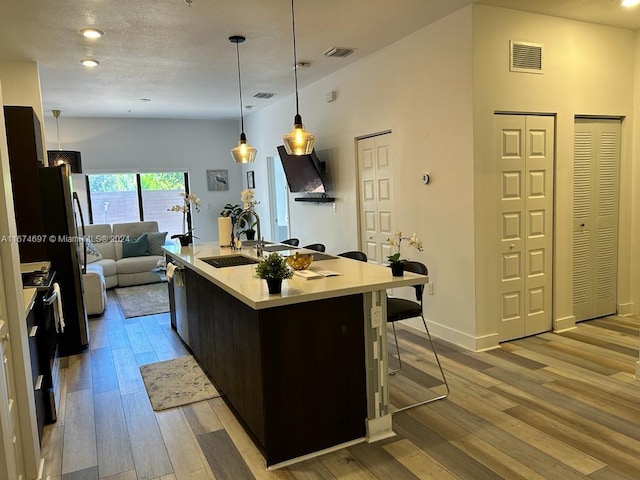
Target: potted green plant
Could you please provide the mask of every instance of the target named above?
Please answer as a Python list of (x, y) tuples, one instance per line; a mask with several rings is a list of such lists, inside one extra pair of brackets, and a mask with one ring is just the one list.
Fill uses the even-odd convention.
[(269, 294), (276, 294), (281, 292), (281, 287), (283, 279), (289, 279), (293, 276), (293, 272), (288, 265), (285, 258), (275, 252), (270, 254), (259, 262), (256, 267), (255, 274), (256, 278), (264, 279), (267, 283)]
[[(224, 207), (222, 211), (220, 212), (220, 216), (225, 217), (230, 217), (232, 222), (232, 228), (236, 227), (236, 223), (239, 216), (242, 213), (243, 209), (240, 205), (236, 204), (234, 205), (227, 203)], [(247, 226), (247, 222), (245, 218), (241, 218), (237, 228), (243, 229)]]
[(403, 237), (401, 231), (397, 231), (394, 236), (386, 239), (390, 246), (396, 248), (396, 253), (392, 254), (387, 257), (393, 276), (403, 276), (404, 272), (404, 263), (408, 260), (401, 258), (400, 250), (402, 241), (406, 239), (409, 243), (409, 246), (415, 247), (419, 251), (423, 251), (422, 241), (420, 241), (415, 232), (409, 237)]
[(256, 231), (254, 227), (257, 225), (257, 221), (255, 221), (250, 224), (248, 228), (245, 229), (240, 232), (245, 234), (247, 240), (254, 240), (255, 238)]

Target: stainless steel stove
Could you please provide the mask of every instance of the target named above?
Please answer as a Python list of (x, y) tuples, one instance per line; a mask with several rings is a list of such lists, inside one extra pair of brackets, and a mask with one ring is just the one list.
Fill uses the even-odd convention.
[(55, 275), (54, 271), (50, 270), (46, 272), (40, 272), (24, 273), (22, 274), (23, 286), (26, 287), (32, 287), (37, 288), (38, 291), (49, 290), (52, 286)]
[(41, 290), (51, 288), (55, 274), (51, 269), (51, 262), (45, 261), (40, 262), (22, 263), (21, 266), (22, 279), (24, 287), (33, 287), (38, 288), (39, 292)]

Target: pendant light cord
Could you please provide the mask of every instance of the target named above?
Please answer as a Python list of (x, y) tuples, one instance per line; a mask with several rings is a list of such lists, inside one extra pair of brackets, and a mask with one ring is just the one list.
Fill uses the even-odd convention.
[(58, 110), (52, 110), (53, 115), (56, 121), (57, 138), (58, 142), (58, 150), (62, 150), (60, 140), (59, 128), (58, 119), (60, 115), (60, 111)]
[(294, 0), (291, 1), (292, 19), (293, 43), (294, 72), (295, 86), (296, 111), (296, 116), (299, 116), (299, 110), (298, 87), (297, 66), (296, 43), (296, 38), (295, 19), (294, 4)]
[(242, 88), (241, 79), (240, 66), (239, 51), (239, 47), (238, 43), (240, 42), (236, 42), (237, 58), (238, 79), (239, 87), (240, 108), (241, 118), (241, 133), (245, 134), (244, 133), (243, 114)]
[(58, 146), (58, 150), (62, 150), (60, 140), (59, 127), (58, 123), (58, 119), (56, 117), (56, 124), (57, 134)]

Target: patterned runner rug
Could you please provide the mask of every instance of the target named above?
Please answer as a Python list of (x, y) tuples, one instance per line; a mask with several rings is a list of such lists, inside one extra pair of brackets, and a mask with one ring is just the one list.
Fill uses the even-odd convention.
[(160, 313), (169, 312), (168, 284), (164, 282), (161, 283), (157, 283), (119, 288), (115, 289), (116, 296), (123, 312), (125, 318), (129, 318)]
[(220, 395), (192, 356), (186, 355), (175, 359), (139, 366), (147, 392), (154, 410), (159, 411), (213, 398), (219, 397)]

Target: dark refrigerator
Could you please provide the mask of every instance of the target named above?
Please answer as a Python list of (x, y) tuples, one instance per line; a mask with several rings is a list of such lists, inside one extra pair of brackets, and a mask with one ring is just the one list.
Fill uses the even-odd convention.
[(56, 280), (60, 286), (64, 323), (64, 331), (58, 334), (59, 354), (63, 356), (79, 353), (89, 345), (88, 321), (84, 304), (82, 270), (84, 263), (82, 259), (84, 244), (81, 240), (82, 233), (78, 227), (82, 220), (82, 214), (77, 198), (72, 191), (70, 173), (67, 165), (55, 167), (40, 167), (39, 172), (45, 228), (47, 239), (47, 255), (56, 273)]

